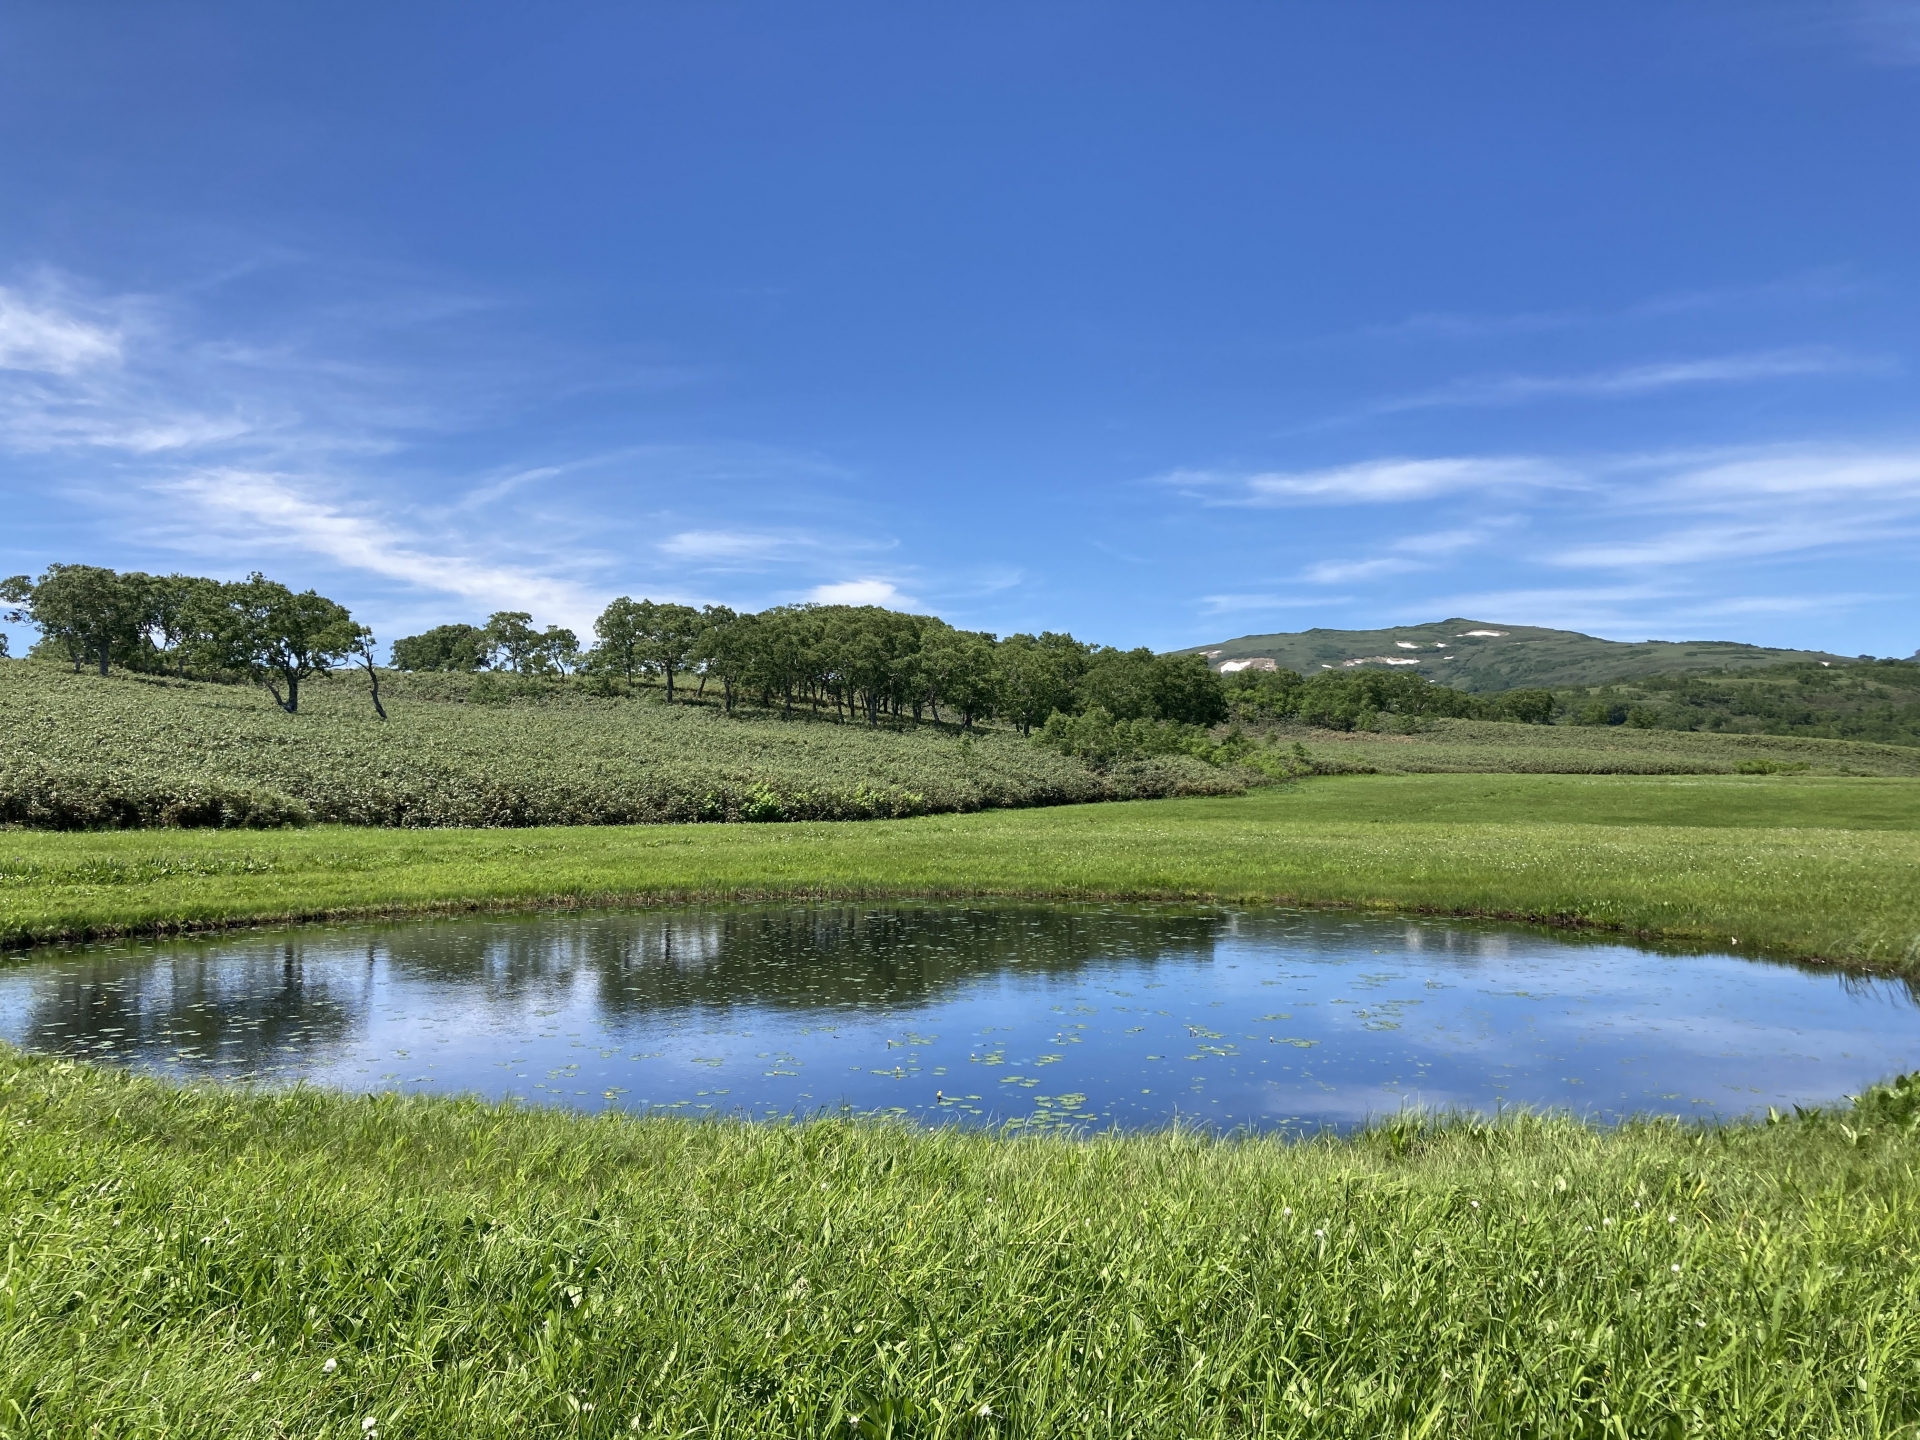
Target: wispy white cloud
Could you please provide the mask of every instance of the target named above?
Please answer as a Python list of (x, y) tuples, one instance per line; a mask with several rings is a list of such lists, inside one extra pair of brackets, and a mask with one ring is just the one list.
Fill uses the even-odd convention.
[(1348, 561), (1323, 561), (1308, 566), (1302, 571), (1301, 578), (1314, 584), (1341, 584), (1351, 581), (1419, 571), (1430, 567), (1401, 557), (1379, 557), (1371, 559)]
[[(385, 464), (441, 419), (421, 393), (394, 399), (405, 377), (326, 354), (298, 355), (291, 348), (196, 336), (169, 305), (141, 296), (78, 301), (52, 283), (28, 298), (15, 289), (0, 292), (0, 449), (43, 457), (40, 463), (73, 473), (62, 494), (97, 505), (107, 522), (137, 532), (140, 541), (216, 560), (219, 571), (270, 565), (272, 556), (302, 555), (421, 591), (456, 596), (486, 608), (527, 608), (577, 626), (597, 613), (589, 574), (604, 557), (573, 533), (564, 547), (544, 541), (568, 528), (549, 503), (510, 541), (476, 535), (467, 511), (559, 472), (536, 465), (504, 476), (437, 510), (404, 502)], [(111, 488), (97, 481), (102, 453), (113, 461)]]
[(1312, 584), (1337, 584), (1398, 574), (1410, 574), (1438, 569), (1446, 559), (1486, 544), (1496, 535), (1520, 522), (1520, 516), (1505, 514), (1486, 517), (1470, 526), (1434, 531), (1415, 531), (1386, 543), (1385, 553), (1366, 558), (1321, 560), (1304, 568), (1300, 578)]
[(1883, 546), (1920, 535), (1920, 446), (1799, 445), (1633, 455), (1415, 458), (1402, 457), (1306, 471), (1231, 472), (1184, 470), (1165, 477), (1166, 483), (1206, 505), (1257, 506), (1346, 504), (1384, 508), (1447, 500), (1454, 511), (1469, 503), (1481, 511), (1470, 524), (1410, 533), (1382, 543), (1374, 555), (1323, 558), (1301, 569), (1304, 582), (1329, 585), (1437, 568), (1447, 558), (1486, 544), (1535, 516), (1539, 532), (1521, 559), (1566, 568), (1633, 570), (1806, 553), (1864, 544)]
[(1401, 607), (1411, 619), (1428, 619), (1444, 613), (1503, 623), (1524, 623), (1580, 631), (1622, 640), (1711, 638), (1720, 622), (1748, 616), (1841, 614), (1864, 604), (1882, 603), (1898, 597), (1860, 592), (1814, 591), (1784, 595), (1700, 593), (1688, 587), (1683, 577), (1668, 581), (1649, 581), (1598, 587), (1521, 587), (1430, 595)]
[(1245, 612), (1276, 611), (1298, 608), (1312, 608), (1348, 603), (1354, 598), (1349, 595), (1294, 595), (1271, 593), (1222, 593), (1199, 597), (1204, 613), (1211, 615)]
[(1575, 476), (1561, 466), (1534, 457), (1468, 456), (1425, 459), (1396, 457), (1315, 470), (1242, 472), (1199, 469), (1179, 469), (1160, 477), (1163, 484), (1213, 505), (1264, 506), (1386, 504), (1467, 492), (1527, 489), (1573, 483)]
[[(1368, 587), (1370, 610), (1386, 603), (1410, 620), (1452, 614), (1503, 622), (1546, 624), (1623, 638), (1718, 633), (1739, 616), (1833, 616), (1872, 605), (1858, 586), (1822, 582), (1836, 556), (1879, 565), (1920, 551), (1920, 445), (1803, 444), (1547, 458), (1483, 456), (1468, 462), (1404, 457), (1312, 471), (1263, 473), (1264, 491), (1253, 490), (1250, 476), (1207, 473), (1207, 484), (1180, 487), (1203, 504), (1273, 504), (1277, 493), (1309, 505), (1338, 494), (1370, 508), (1371, 553), (1323, 556), (1304, 563), (1294, 578), (1306, 587)], [(1289, 609), (1304, 602), (1298, 593), (1209, 596), (1208, 613)], [(1540, 578), (1584, 571), (1602, 583), (1540, 584)], [(1474, 586), (1472, 577), (1491, 572), (1509, 582), (1496, 589)], [(1409, 526), (1398, 536), (1372, 516)], [(1473, 586), (1453, 594), (1443, 575)], [(1423, 528), (1436, 513), (1455, 523)]]
[(686, 560), (715, 562), (768, 561), (787, 556), (800, 549), (818, 548), (816, 544), (801, 536), (783, 533), (719, 530), (688, 530), (673, 535), (660, 542), (658, 547), (662, 552)]
[(1661, 292), (1612, 308), (1570, 308), (1499, 313), (1446, 311), (1422, 311), (1395, 321), (1362, 326), (1349, 337), (1364, 340), (1473, 340), (1581, 329), (1628, 327), (1706, 311), (1740, 310), (1822, 302), (1859, 292), (1862, 283), (1843, 268), (1822, 267), (1747, 286), (1696, 288)]
[(1718, 497), (1741, 501), (1756, 497), (1803, 497), (1838, 501), (1888, 497), (1904, 501), (1920, 499), (1920, 447), (1780, 446), (1700, 458), (1682, 457), (1683, 467), (1666, 483), (1677, 497)]
[(1760, 449), (1710, 456), (1641, 457), (1621, 468), (1632, 478), (1607, 488), (1607, 503), (1588, 530), (1612, 529), (1614, 533), (1548, 551), (1542, 558), (1569, 567), (1625, 569), (1682, 566), (1720, 560), (1748, 560), (1870, 544), (1881, 545), (1920, 535), (1920, 447), (1797, 446)]
[(1397, 552), (1435, 558), (1455, 554), (1484, 545), (1497, 533), (1509, 528), (1520, 519), (1516, 516), (1490, 517), (1471, 527), (1409, 534), (1394, 540), (1389, 548)]
[(1368, 408), (1371, 414), (1384, 414), (1428, 408), (1513, 405), (1544, 398), (1621, 398), (1710, 384), (1732, 384), (1821, 375), (1888, 371), (1895, 368), (1890, 359), (1819, 346), (1657, 362), (1565, 375), (1509, 374), (1469, 377), (1433, 389), (1379, 402)]
[(1665, 614), (1685, 591), (1673, 584), (1637, 583), (1594, 587), (1517, 587), (1428, 594), (1402, 607), (1409, 619), (1430, 619), (1436, 616), (1455, 616), (1498, 623), (1523, 623), (1637, 640), (1647, 638), (1645, 632), (1633, 633), (1628, 627), (1647, 623), (1639, 617), (1651, 609)]
[(41, 373), (65, 377), (120, 362), (122, 351), (121, 336), (114, 328), (82, 318), (47, 301), (37, 303), (15, 289), (0, 286), (0, 369)]
[(475, 601), (485, 606), (526, 609), (576, 625), (590, 622), (604, 597), (588, 586), (521, 565), (507, 564), (449, 546), (447, 538), (415, 533), (370, 505), (355, 507), (325, 499), (291, 476), (235, 468), (199, 470), (158, 487), (195, 509), (195, 529), (208, 540), (255, 555), (269, 549), (293, 549), (328, 558), (343, 566)]
[(1836, 592), (1781, 595), (1742, 595), (1696, 601), (1688, 607), (1691, 613), (1706, 617), (1837, 612), (1863, 605), (1896, 601), (1907, 597), (1886, 593), (1860, 592)]

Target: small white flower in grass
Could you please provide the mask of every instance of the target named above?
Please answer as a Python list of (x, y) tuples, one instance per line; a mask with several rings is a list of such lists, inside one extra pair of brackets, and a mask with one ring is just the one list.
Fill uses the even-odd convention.
[(1293, 1213), (1291, 1207), (1283, 1207), (1282, 1213), (1283, 1217), (1290, 1217)]
[(1611, 1226), (1614, 1222), (1613, 1217), (1605, 1217), (1602, 1222), (1603, 1226)]
[(256, 1370), (250, 1375), (250, 1381), (254, 1383), (260, 1382), (263, 1377), (263, 1372)]
[(1589, 1233), (1593, 1232), (1594, 1227), (1592, 1225), (1588, 1225), (1584, 1227), (1585, 1231)]
[(1702, 1320), (1697, 1320), (1695, 1323), (1697, 1328), (1706, 1328), (1706, 1323)]
[(328, 1358), (321, 1367), (324, 1374), (332, 1374), (338, 1369), (338, 1361), (334, 1358)]
[(1667, 1218), (1668, 1223), (1673, 1224), (1677, 1223), (1677, 1216), (1670, 1214)]
[(1677, 1274), (1681, 1272), (1681, 1266), (1678, 1264), (1672, 1264), (1669, 1269), (1674, 1273)]
[(1477, 1209), (1481, 1207), (1477, 1199), (1469, 1202), (1471, 1208)]
[(362, 1420), (362, 1431), (370, 1433), (375, 1430), (377, 1424), (377, 1420), (375, 1416), (369, 1415)]
[(1314, 1232), (1315, 1237), (1324, 1238), (1326, 1234), (1325, 1228), (1316, 1228)]
[(988, 1402), (982, 1402), (977, 1408), (976, 1415), (982, 1418), (993, 1418), (995, 1413)]

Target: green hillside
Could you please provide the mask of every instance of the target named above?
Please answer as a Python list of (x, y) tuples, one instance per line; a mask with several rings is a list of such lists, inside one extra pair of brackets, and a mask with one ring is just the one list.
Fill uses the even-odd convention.
[(1920, 662), (1881, 660), (1844, 666), (1806, 663), (1696, 675), (1646, 675), (1599, 686), (1573, 688), (1556, 693), (1556, 708), (1563, 718), (1582, 725), (1621, 725), (1650, 729), (1834, 738), (1920, 747)]
[(1764, 647), (1729, 641), (1624, 643), (1569, 631), (1456, 618), (1436, 622), (1373, 630), (1312, 629), (1302, 632), (1244, 636), (1179, 652), (1205, 654), (1216, 669), (1225, 662), (1262, 657), (1307, 676), (1323, 669), (1370, 666), (1400, 668), (1466, 691), (1487, 692), (1526, 687), (1561, 688), (1600, 685), (1633, 677), (1745, 669), (1796, 661), (1833, 666), (1856, 663), (1855, 657)]
[(950, 727), (870, 726), (746, 709), (729, 716), (712, 704), (662, 704), (657, 691), (599, 697), (572, 683), (491, 675), (384, 675), (382, 688), (391, 721), (375, 717), (363, 676), (343, 675), (311, 684), (296, 716), (282, 713), (256, 688), (116, 672), (107, 678), (34, 660), (0, 660), (0, 823), (64, 829), (183, 825), (262, 825), (304, 820), (401, 827), (613, 824), (697, 820), (855, 819), (1169, 795), (1238, 792), (1254, 775), (1171, 754), (1096, 768), (999, 728), (961, 737)]

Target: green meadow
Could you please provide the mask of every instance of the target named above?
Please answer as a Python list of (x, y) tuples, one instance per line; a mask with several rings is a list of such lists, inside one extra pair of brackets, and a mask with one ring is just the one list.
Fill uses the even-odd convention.
[[(1228, 1436), (1920, 1436), (1920, 1084), (1905, 1082), (1817, 1112), (1712, 1128), (1664, 1121), (1600, 1129), (1563, 1116), (1403, 1117), (1354, 1137), (1292, 1140), (1171, 1133), (1020, 1137), (836, 1119), (765, 1125), (571, 1113), (505, 1104), (186, 1086), (0, 1049), (0, 1436)], [(841, 822), (494, 829), (0, 831), (0, 927), (9, 943), (362, 915), (781, 896), (987, 895), (1199, 898), (1499, 916), (1899, 972), (1920, 973), (1920, 780), (1809, 774), (1328, 774), (1231, 796)]]
[(271, 831), (0, 832), (0, 934), (9, 943), (272, 922), (479, 908), (641, 904), (690, 899), (987, 895), (1189, 899), (1366, 907), (1520, 919), (1892, 969), (1920, 966), (1920, 781), (1792, 775), (1654, 777), (1442, 774), (1320, 777), (1234, 796), (937, 816), (891, 821), (419, 831), (325, 826)]

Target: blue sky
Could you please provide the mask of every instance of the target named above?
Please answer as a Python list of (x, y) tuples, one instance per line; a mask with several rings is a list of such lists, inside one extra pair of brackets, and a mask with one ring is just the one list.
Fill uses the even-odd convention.
[(1884, 655), (1914, 651), (1920, 544), (1920, 6), (1905, 4), (347, 4), (62, 3), (0, 12), (0, 575), (64, 560), (236, 576), (255, 568), (342, 599), (386, 637), (507, 607), (582, 628), (615, 593), (756, 607), (804, 598), (874, 600), (1001, 632), (1045, 628), (1162, 649), (1255, 632), (1466, 616), (1635, 638), (1725, 637)]

